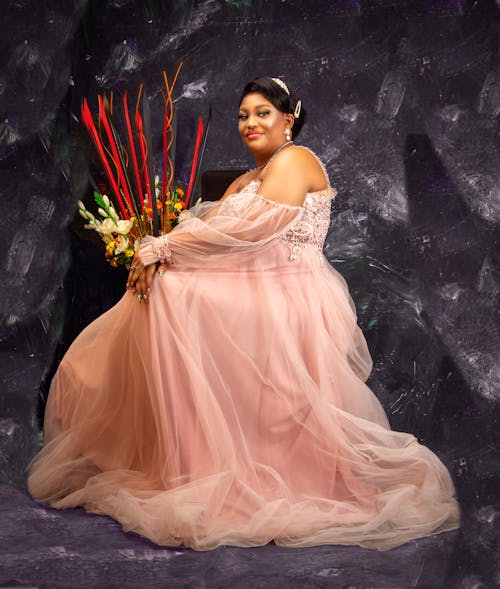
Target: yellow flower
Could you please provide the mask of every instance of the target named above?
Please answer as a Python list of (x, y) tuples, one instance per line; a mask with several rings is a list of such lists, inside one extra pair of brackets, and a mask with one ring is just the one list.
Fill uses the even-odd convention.
[(130, 248), (128, 249), (127, 249), (125, 253), (126, 257), (133, 257), (135, 252), (134, 253), (134, 249)]
[(112, 241), (107, 244), (106, 249), (107, 252), (111, 253), (114, 251), (116, 243), (115, 241)]
[(178, 210), (183, 208), (183, 204), (180, 202), (176, 202), (174, 206), (175, 207), (173, 208)]
[(170, 200), (168, 200), (164, 203), (167, 205), (171, 205), (172, 203), (172, 201)]

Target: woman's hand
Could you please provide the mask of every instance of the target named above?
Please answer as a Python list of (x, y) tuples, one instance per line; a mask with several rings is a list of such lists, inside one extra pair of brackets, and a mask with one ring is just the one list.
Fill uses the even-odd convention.
[(139, 302), (145, 301), (147, 304), (149, 301), (153, 279), (157, 271), (161, 277), (165, 270), (166, 266), (165, 264), (157, 263), (146, 266), (144, 266), (140, 259), (140, 257), (137, 252), (132, 261), (127, 281), (126, 288), (130, 290), (137, 298)]

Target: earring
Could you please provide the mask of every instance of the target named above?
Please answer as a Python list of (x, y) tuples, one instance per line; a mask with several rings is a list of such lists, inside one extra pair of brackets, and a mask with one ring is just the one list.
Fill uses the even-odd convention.
[(291, 139), (291, 133), (289, 128), (285, 128), (285, 136), (287, 141), (290, 141)]

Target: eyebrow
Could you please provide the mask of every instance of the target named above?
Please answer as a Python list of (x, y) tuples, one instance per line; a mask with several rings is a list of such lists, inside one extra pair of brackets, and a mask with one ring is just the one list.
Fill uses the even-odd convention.
[[(257, 105), (253, 108), (259, 108), (267, 106), (270, 106), (269, 102), (264, 104)], [(243, 108), (240, 107), (239, 111), (240, 110), (246, 111), (249, 109)]]

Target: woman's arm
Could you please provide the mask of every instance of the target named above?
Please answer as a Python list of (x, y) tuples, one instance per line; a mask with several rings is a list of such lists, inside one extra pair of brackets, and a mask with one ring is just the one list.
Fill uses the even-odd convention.
[(258, 194), (241, 199), (236, 195), (228, 206), (223, 205), (225, 199), (237, 192), (242, 176), (233, 181), (219, 201), (199, 204), (192, 208), (192, 216), (181, 223), (169, 234), (157, 238), (145, 237), (139, 255), (134, 258), (133, 266), (137, 269), (130, 273), (127, 288), (143, 296), (148, 294), (155, 270), (148, 269), (159, 261), (167, 264), (172, 263), (194, 267), (225, 264), (229, 254), (250, 254), (272, 242), (288, 229), (301, 212), (301, 206), (309, 188), (316, 163), (313, 157), (305, 150), (293, 148), (284, 150), (270, 164)]
[[(168, 264), (159, 261), (143, 268), (138, 251), (134, 256), (127, 280), (126, 288), (130, 290), (139, 297), (139, 302), (148, 302), (150, 292), (153, 279), (157, 271), (161, 278), (166, 271)], [(222, 196), (218, 201), (223, 202), (227, 197), (236, 192), (243, 178), (249, 172), (246, 172), (237, 177), (228, 187)], [(206, 213), (204, 217), (205, 220), (217, 214), (218, 207), (214, 207)]]

